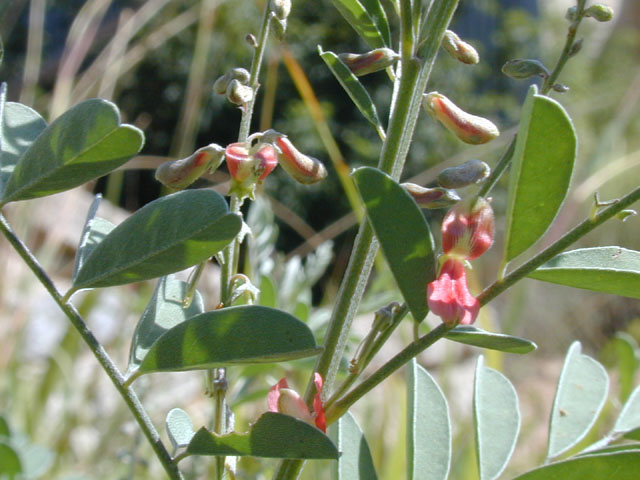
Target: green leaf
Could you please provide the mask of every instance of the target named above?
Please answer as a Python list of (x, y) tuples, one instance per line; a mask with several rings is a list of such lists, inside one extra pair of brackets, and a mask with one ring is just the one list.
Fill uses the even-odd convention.
[(483, 348), (511, 353), (525, 354), (537, 349), (537, 345), (532, 341), (518, 337), (496, 333), (488, 332), (473, 326), (462, 326), (460, 325), (449, 331), (445, 336), (447, 339), (458, 342)]
[(563, 461), (546, 465), (519, 476), (513, 480), (549, 480), (553, 479), (572, 480), (598, 480), (602, 479), (629, 480), (637, 480), (640, 469), (640, 451), (624, 451), (616, 453), (579, 456)]
[(199, 429), (187, 447), (187, 453), (194, 455), (253, 456), (258, 457), (304, 459), (338, 459), (338, 450), (328, 437), (315, 427), (293, 417), (273, 412), (267, 412), (262, 415), (256, 423), (252, 425), (248, 433), (242, 434), (233, 432), (225, 435), (218, 435), (203, 428)]
[[(379, 11), (367, 11), (363, 5), (364, 2), (369, 6), (374, 0), (361, 2), (358, 0), (332, 0), (333, 4), (348, 22), (365, 41), (373, 49), (391, 45), (385, 43), (386, 31), (384, 38), (378, 26), (381, 22), (379, 15)], [(382, 29), (385, 29), (384, 25), (381, 25)]]
[(179, 408), (173, 408), (167, 415), (165, 423), (169, 438), (172, 444), (174, 449), (187, 446), (195, 434), (192, 421), (187, 413), (183, 410)]
[(568, 191), (577, 152), (577, 140), (573, 125), (567, 113), (559, 103), (549, 97), (538, 95), (535, 85), (533, 85), (524, 104), (520, 126), (517, 136), (511, 169), (505, 231), (505, 262), (510, 261), (533, 245), (549, 228), (566, 196)]
[(412, 198), (401, 186), (390, 177), (377, 169), (363, 166), (352, 173), (366, 208), (368, 217), (398, 286), (415, 320), (422, 321), (428, 312), (426, 290), (427, 284), (436, 278), (436, 264), (433, 240), (429, 227), (421, 211)]
[(497, 478), (505, 468), (514, 450), (520, 427), (520, 414), (517, 394), (511, 382), (498, 371), (484, 366), (484, 358), (480, 355), (476, 366), (474, 390), (474, 416), (476, 436), (476, 445), (478, 469), (481, 480), (489, 480)]
[(640, 298), (640, 252), (614, 246), (586, 248), (561, 253), (531, 273), (528, 277), (547, 282), (634, 298)]
[(579, 454), (580, 456), (593, 455), (597, 455), (605, 453), (610, 453), (624, 451), (629, 451), (631, 450), (640, 453), (640, 443), (632, 443), (630, 444), (622, 444), (606, 446), (606, 447), (595, 450), (590, 450)]
[(318, 46), (318, 51), (321, 57), (356, 106), (367, 120), (377, 128), (382, 130), (382, 126), (378, 115), (377, 110), (369, 94), (359, 80), (351, 71), (340, 59), (336, 54), (330, 51), (324, 52), (320, 46)]
[(407, 400), (407, 480), (423, 479), (438, 480), (446, 480), (449, 473), (452, 449), (451, 430), (449, 410), (446, 399), (441, 389), (428, 372), (418, 365), (414, 358), (408, 366), (407, 385), (408, 389)]
[(185, 190), (156, 200), (143, 207), (119, 225), (96, 246), (80, 268), (74, 280), (72, 292), (83, 288), (103, 287), (135, 282), (165, 275), (188, 268), (205, 260), (220, 251), (235, 238), (241, 227), (241, 218), (229, 212), (227, 204), (222, 196), (211, 190)]
[(0, 415), (0, 437), (10, 437), (11, 435), (11, 431), (9, 426), (8, 423), (4, 417)]
[(246, 305), (207, 312), (190, 318), (170, 329), (155, 341), (142, 361), (136, 375), (160, 371), (180, 371), (212, 368), (236, 364), (259, 363), (272, 363), (311, 356), (319, 353), (311, 330), (304, 324), (286, 312), (266, 307), (251, 305)]
[(567, 451), (579, 442), (588, 432), (595, 422), (606, 400), (608, 389), (608, 374), (602, 365), (592, 358), (581, 353), (581, 347), (580, 342), (574, 342), (569, 348), (558, 383), (551, 414), (547, 458), (554, 458)]
[(110, 172), (138, 153), (142, 147), (144, 140), (142, 132), (134, 126), (120, 124), (120, 115), (116, 105), (101, 99), (89, 99), (77, 105), (65, 113), (48, 126), (21, 157), (8, 182), (2, 198), (3, 203), (40, 197), (67, 190)]
[(140, 365), (153, 343), (167, 331), (188, 319), (204, 312), (204, 304), (201, 296), (197, 290), (189, 308), (183, 308), (183, 300), (188, 289), (187, 283), (177, 279), (172, 274), (159, 279), (156, 288), (137, 325), (133, 336), (129, 359), (129, 371), (131, 372)]
[(329, 435), (340, 453), (340, 457), (335, 465), (335, 477), (339, 480), (377, 480), (377, 476), (368, 444), (357, 422), (350, 412), (348, 412), (337, 421), (329, 427)]
[(79, 270), (84, 263), (86, 259), (93, 250), (115, 227), (111, 222), (96, 216), (101, 200), (102, 196), (97, 194), (89, 209), (80, 241), (76, 254), (72, 278), (75, 279)]
[(385, 46), (391, 47), (392, 43), (391, 34), (386, 13), (382, 6), (380, 0), (361, 0), (361, 3), (372, 19), (381, 35)]
[(5, 443), (0, 441), (0, 478), (5, 476), (11, 480), (19, 478), (19, 474), (23, 471), (21, 462), (17, 452), (12, 447)]
[(621, 402), (626, 402), (633, 389), (635, 374), (638, 364), (638, 359), (636, 353), (638, 349), (638, 344), (632, 336), (624, 332), (618, 332), (612, 340), (616, 351), (617, 359), (617, 364), (619, 376), (619, 398)]
[(260, 281), (260, 292), (259, 301), (261, 305), (269, 307), (276, 308), (277, 306), (277, 293), (275, 285), (273, 280), (271, 276), (267, 275), (262, 275)]
[(0, 87), (0, 195), (1, 195), (20, 158), (34, 142), (47, 125), (40, 115), (32, 109), (24, 105), (18, 103), (6, 102), (4, 97), (5, 91)]
[(613, 429), (613, 433), (619, 434), (620, 433), (625, 433), (640, 428), (640, 386), (638, 386), (632, 393), (622, 409)]

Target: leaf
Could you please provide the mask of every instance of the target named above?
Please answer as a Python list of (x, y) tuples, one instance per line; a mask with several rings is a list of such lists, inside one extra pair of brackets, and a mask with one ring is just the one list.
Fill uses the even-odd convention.
[(63, 114), (44, 130), (21, 157), (8, 181), (2, 199), (3, 204), (12, 201), (36, 198), (67, 190), (110, 172), (138, 153), (142, 147), (144, 140), (142, 132), (132, 125), (121, 125), (119, 112), (116, 106), (110, 102), (100, 99), (90, 99), (79, 104)]
[(104, 219), (95, 216), (99, 207), (102, 197), (98, 194), (90, 206), (84, 228), (76, 254), (72, 278), (75, 279), (78, 271), (86, 259), (93, 250), (115, 226), (110, 222)]
[(187, 446), (195, 434), (192, 421), (187, 413), (183, 410), (179, 408), (173, 408), (167, 415), (165, 423), (169, 438), (172, 444), (174, 449)]
[(260, 279), (260, 290), (259, 303), (264, 306), (275, 308), (277, 307), (277, 293), (275, 285), (273, 280), (270, 275), (262, 275)]
[(304, 324), (286, 312), (266, 307), (251, 305), (246, 305), (207, 312), (190, 318), (170, 329), (155, 341), (141, 363), (136, 375), (160, 371), (182, 371), (251, 363), (272, 363), (311, 356), (319, 353), (311, 330)]
[(626, 402), (633, 389), (635, 374), (638, 364), (638, 359), (635, 352), (638, 348), (638, 344), (632, 336), (624, 332), (618, 332), (612, 340), (617, 356), (617, 364), (619, 376), (619, 398), (621, 402)]
[(252, 456), (257, 457), (303, 459), (337, 459), (339, 455), (337, 449), (328, 437), (315, 427), (293, 417), (273, 412), (265, 412), (251, 428), (248, 433), (242, 434), (233, 432), (225, 435), (218, 435), (203, 428), (197, 431), (187, 448), (187, 453), (194, 455)]
[(614, 246), (603, 247), (587, 248), (561, 253), (531, 273), (528, 277), (547, 282), (634, 298), (640, 298), (640, 252)]
[(379, 0), (361, 0), (361, 3), (372, 19), (381, 35), (385, 46), (391, 47), (392, 43), (391, 34), (386, 13)]
[(241, 218), (229, 212), (227, 204), (222, 196), (211, 190), (185, 190), (158, 199), (146, 205), (119, 225), (97, 245), (86, 259), (74, 279), (72, 292), (83, 288), (103, 287), (135, 282), (174, 273), (200, 263), (218, 252), (234, 239), (241, 227)]
[(481, 480), (488, 480), (497, 478), (505, 468), (514, 450), (520, 427), (520, 414), (517, 394), (511, 382), (498, 371), (484, 366), (484, 358), (480, 356), (477, 363), (475, 376), (474, 393), (474, 414), (478, 468)]
[(543, 95), (538, 95), (534, 84), (530, 89), (524, 105), (512, 161), (505, 229), (505, 262), (510, 261), (533, 245), (547, 230), (555, 218), (567, 194), (577, 152), (577, 141), (573, 124), (563, 107), (556, 101)]
[(593, 455), (598, 455), (604, 453), (609, 453), (633, 450), (640, 454), (640, 443), (633, 443), (629, 444), (624, 444), (612, 445), (597, 449), (579, 453), (580, 456)]
[(204, 304), (201, 296), (197, 290), (189, 308), (183, 308), (183, 300), (186, 294), (188, 287), (187, 283), (177, 279), (172, 274), (159, 279), (156, 288), (137, 325), (133, 336), (129, 359), (129, 371), (131, 372), (140, 365), (153, 343), (165, 332), (188, 319), (204, 312)]
[(377, 169), (369, 167), (358, 168), (352, 175), (365, 205), (368, 217), (398, 286), (415, 320), (422, 321), (428, 312), (428, 308), (426, 292), (427, 284), (436, 278), (436, 264), (433, 240), (429, 227), (421, 211), (412, 198), (401, 186), (390, 177)]
[(511, 353), (525, 354), (537, 349), (537, 345), (532, 341), (518, 337), (490, 332), (488, 332), (473, 326), (465, 326), (459, 325), (447, 333), (444, 337), (450, 340), (483, 348)]
[(598, 479), (637, 480), (640, 469), (640, 451), (623, 451), (616, 453), (579, 456), (563, 461), (546, 465), (538, 468), (519, 476), (515, 480), (548, 480), (552, 479), (573, 480)]
[(613, 431), (614, 434), (625, 433), (640, 428), (640, 386), (638, 386), (632, 393), (624, 405), (614, 426)]
[(407, 384), (408, 388), (407, 403), (407, 480), (423, 479), (438, 480), (446, 480), (449, 474), (452, 450), (451, 428), (448, 404), (442, 390), (428, 372), (418, 365), (414, 358), (408, 366)]
[[(366, 42), (373, 49), (391, 45), (385, 43), (385, 39), (377, 25), (382, 21), (379, 17), (379, 11), (372, 11), (371, 13), (364, 8), (363, 3), (370, 4), (375, 0), (365, 0), (361, 2), (358, 0), (332, 0), (333, 4), (347, 21)], [(384, 25), (380, 25), (384, 31)]]
[(558, 383), (551, 414), (549, 432), (549, 439), (547, 459), (555, 458), (568, 450), (578, 443), (588, 432), (595, 422), (605, 402), (608, 391), (608, 374), (602, 365), (592, 358), (581, 353), (581, 342), (574, 342), (569, 348)]
[(10, 437), (11, 435), (11, 431), (9, 426), (8, 423), (4, 417), (0, 415), (0, 437)]
[(377, 110), (369, 94), (359, 80), (351, 71), (340, 59), (336, 54), (330, 51), (324, 52), (319, 45), (318, 50), (319, 54), (335, 77), (356, 106), (367, 120), (377, 128), (382, 130), (382, 126), (378, 115)]
[(4, 92), (0, 90), (0, 197), (19, 159), (46, 127), (46, 123), (39, 114), (32, 109), (19, 103), (5, 102)]
[(19, 478), (19, 474), (23, 471), (21, 462), (17, 452), (12, 447), (5, 443), (0, 441), (0, 477), (6, 477), (10, 480)]
[(340, 453), (340, 457), (335, 465), (337, 480), (377, 480), (377, 476), (368, 444), (357, 422), (351, 413), (348, 412), (337, 421), (329, 427), (329, 435)]

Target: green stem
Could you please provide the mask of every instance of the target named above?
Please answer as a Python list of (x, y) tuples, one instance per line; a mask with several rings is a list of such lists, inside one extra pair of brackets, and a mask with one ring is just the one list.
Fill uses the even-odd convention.
[(598, 213), (594, 216), (585, 220), (537, 255), (532, 258), (488, 287), (477, 297), (481, 304), (484, 305), (515, 283), (563, 251), (572, 244), (600, 225), (640, 199), (640, 187), (637, 187), (614, 204)]
[(9, 242), (55, 301), (88, 346), (111, 381), (133, 415), (143, 433), (147, 439), (170, 479), (175, 480), (182, 480), (183, 476), (172, 459), (146, 412), (133, 390), (125, 385), (123, 376), (102, 346), (88, 327), (73, 305), (64, 301), (62, 296), (57, 290), (53, 282), (26, 246), (14, 232), (4, 216), (0, 213), (0, 229)]

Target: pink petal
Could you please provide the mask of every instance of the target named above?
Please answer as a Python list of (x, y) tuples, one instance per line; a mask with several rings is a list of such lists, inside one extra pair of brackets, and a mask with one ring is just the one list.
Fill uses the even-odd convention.
[(314, 412), (315, 416), (315, 423), (318, 428), (324, 432), (326, 432), (326, 419), (324, 410), (321, 399), (321, 394), (323, 386), (323, 379), (319, 373), (315, 372), (314, 375), (314, 381), (316, 388), (317, 392), (314, 398), (313, 405)]
[(427, 292), (429, 309), (434, 313), (440, 316), (444, 323), (450, 325), (462, 324), (467, 325), (473, 323), (478, 314), (480, 306), (478, 301), (468, 290), (466, 279), (466, 274), (463, 263), (456, 259), (448, 259), (443, 265), (436, 280), (428, 284)]
[(288, 384), (286, 378), (282, 378), (277, 384), (271, 387), (268, 393), (267, 398), (268, 411), (274, 412), (278, 412), (278, 402), (280, 394), (280, 388), (288, 388)]

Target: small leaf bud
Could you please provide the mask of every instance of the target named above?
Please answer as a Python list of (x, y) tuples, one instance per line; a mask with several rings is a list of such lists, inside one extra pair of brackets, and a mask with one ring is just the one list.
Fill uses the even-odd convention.
[(298, 151), (290, 141), (286, 137), (282, 136), (276, 138), (276, 144), (280, 151), (278, 156), (279, 162), (283, 169), (296, 181), (303, 184), (312, 184), (320, 181), (327, 177), (327, 171), (323, 164), (318, 160), (312, 157), (305, 155)]
[(477, 64), (479, 61), (479, 55), (473, 46), (461, 40), (456, 33), (450, 30), (446, 30), (445, 33), (442, 44), (445, 50), (455, 59), (466, 64)]
[(565, 16), (566, 19), (571, 22), (575, 21), (577, 17), (577, 6), (572, 6), (567, 9)]
[(224, 149), (216, 144), (212, 144), (199, 149), (187, 158), (165, 162), (156, 169), (155, 178), (164, 185), (175, 190), (182, 190), (190, 185), (209, 169), (215, 170), (221, 163), (224, 157)]
[(251, 101), (253, 98), (254, 91), (250, 86), (242, 84), (239, 80), (233, 79), (229, 84), (227, 88), (226, 95), (227, 99), (232, 103), (239, 105), (243, 105)]
[(581, 51), (583, 44), (583, 38), (580, 38), (572, 44), (568, 53), (570, 57), (574, 56)]
[(514, 59), (506, 62), (502, 68), (502, 72), (509, 77), (517, 79), (524, 79), (536, 76), (540, 76), (544, 78), (548, 77), (550, 73), (546, 67), (539, 61), (534, 59)]
[(291, 0), (272, 0), (272, 10), (276, 16), (280, 20), (286, 20), (290, 14), (291, 8)]
[(247, 44), (253, 48), (257, 48), (258, 46), (257, 40), (254, 34), (247, 34), (245, 37), (245, 42), (246, 40)]
[(411, 183), (402, 183), (401, 185), (414, 199), (420, 208), (436, 209), (441, 208), (447, 208), (460, 201), (460, 198), (455, 191), (442, 188), (427, 188)]
[(584, 16), (593, 18), (599, 22), (607, 22), (612, 20), (613, 16), (613, 10), (611, 7), (601, 4), (595, 4), (585, 10)]
[(391, 48), (379, 48), (363, 54), (343, 53), (338, 55), (339, 59), (357, 76), (361, 76), (382, 70), (394, 64), (400, 57)]
[(423, 106), (432, 116), (441, 122), (444, 126), (458, 137), (462, 141), (469, 144), (483, 144), (488, 142), (499, 136), (499, 130), (491, 121), (482, 117), (472, 115), (464, 111), (458, 107), (445, 96), (436, 92), (432, 92), (424, 95), (423, 100)]
[(458, 166), (444, 169), (437, 177), (437, 181), (442, 187), (451, 189), (464, 187), (470, 185), (484, 182), (488, 177), (491, 171), (488, 164), (480, 160), (472, 159)]
[(563, 84), (558, 84), (560, 83), (556, 84), (553, 84), (551, 88), (555, 91), (559, 93), (565, 93), (569, 91), (570, 89), (569, 87)]

